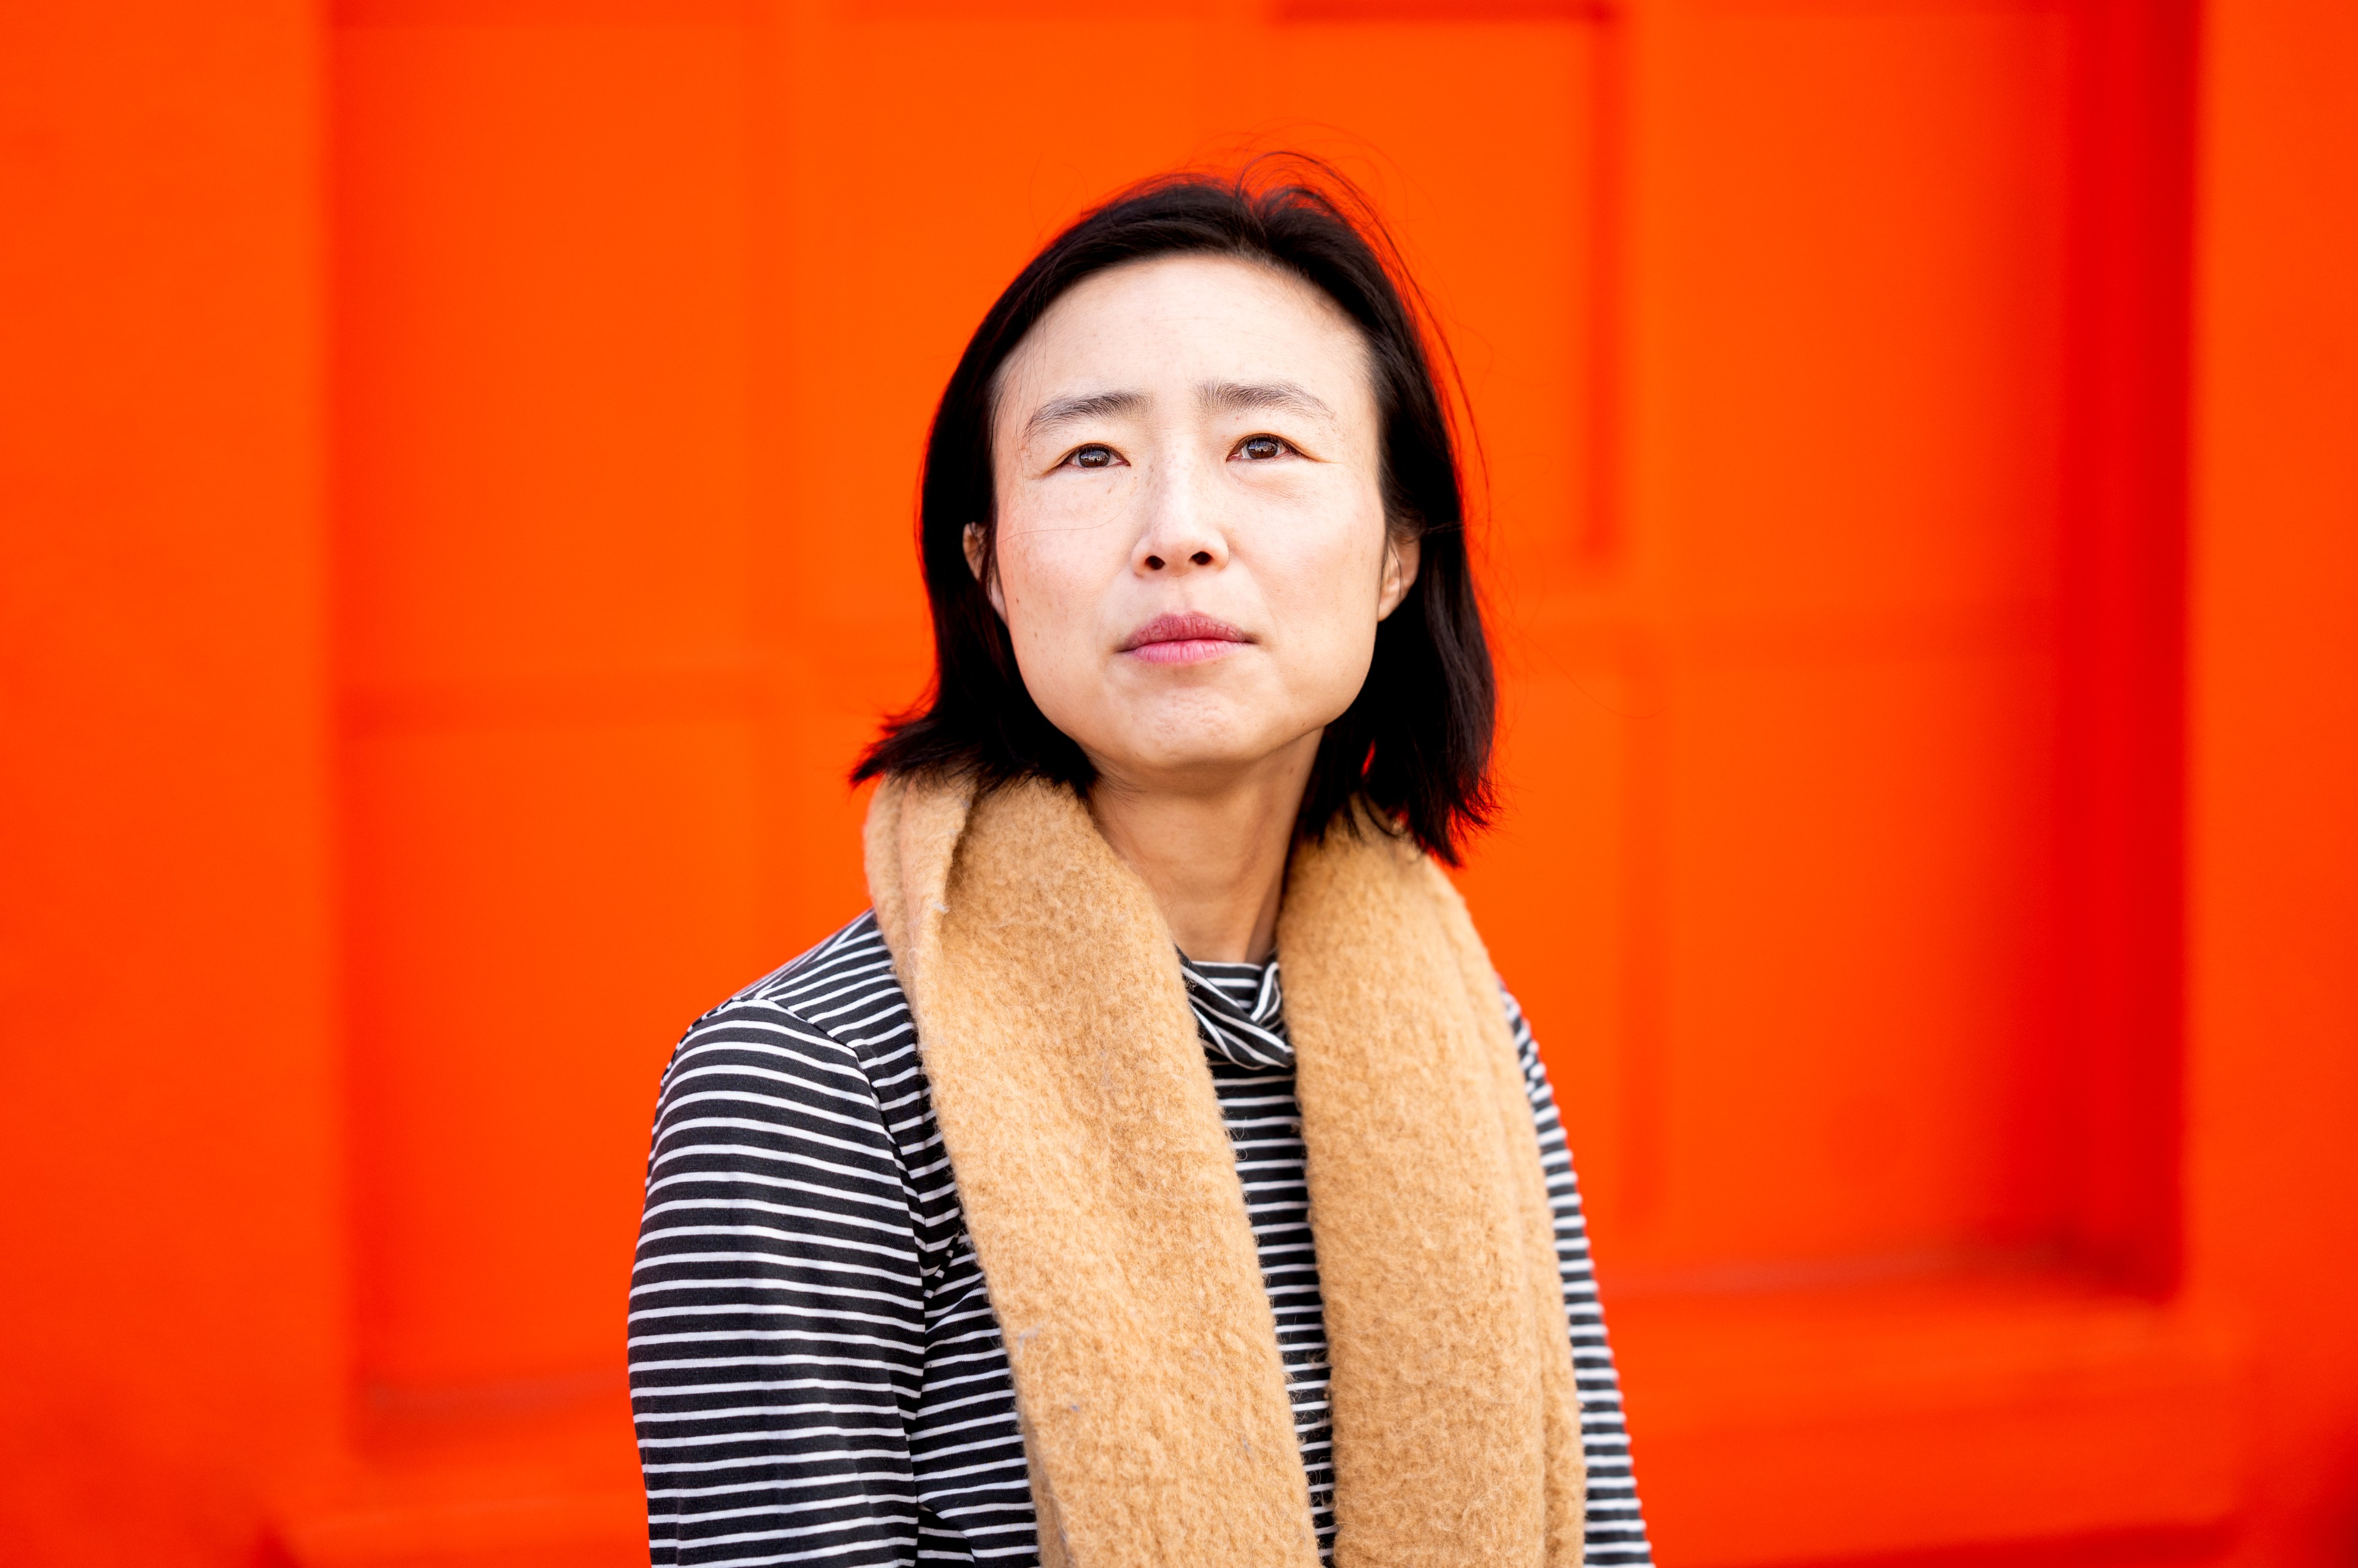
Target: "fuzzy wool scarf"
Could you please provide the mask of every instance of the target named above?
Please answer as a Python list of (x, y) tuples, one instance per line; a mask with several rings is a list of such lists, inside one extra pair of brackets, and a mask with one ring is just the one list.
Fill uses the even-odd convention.
[[(1168, 929), (1146, 884), (1119, 859), (1069, 789), (1024, 782), (981, 794), (957, 784), (894, 777), (878, 790), (865, 835), (868, 877), (878, 920), (911, 1005), (939, 1127), (1011, 1364), (1046, 1568), (1314, 1568), (1318, 1553), (1275, 1329), (1228, 1139)], [(1580, 1562), (1584, 1491), (1577, 1402), (1548, 1199), (1529, 1104), (1492, 970), (1459, 897), (1431, 860), (1360, 814), (1294, 853), (1278, 926), (1330, 1360), (1338, 1564), (1347, 1568), (1572, 1568)]]

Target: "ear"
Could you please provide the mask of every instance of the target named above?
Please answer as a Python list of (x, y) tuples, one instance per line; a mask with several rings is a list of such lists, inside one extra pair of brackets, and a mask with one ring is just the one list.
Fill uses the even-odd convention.
[(1005, 604), (996, 572), (992, 573), (988, 580), (984, 580), (984, 550), (987, 540), (984, 528), (979, 523), (970, 522), (963, 529), (962, 546), (970, 570), (979, 581), (983, 582), (990, 601), (1003, 623), (1006, 618)]
[(1414, 537), (1401, 539), (1391, 536), (1388, 529), (1383, 576), (1380, 585), (1378, 621), (1385, 620), (1396, 610), (1416, 580), (1421, 558), (1421, 541)]

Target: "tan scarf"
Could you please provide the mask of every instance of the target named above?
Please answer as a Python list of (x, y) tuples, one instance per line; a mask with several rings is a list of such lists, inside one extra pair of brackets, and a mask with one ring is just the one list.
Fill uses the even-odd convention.
[[(1047, 1568), (1316, 1568), (1316, 1542), (1272, 1317), (1230, 1147), (1169, 931), (1146, 885), (1116, 856), (1071, 791), (1033, 782), (990, 792), (894, 778), (879, 789), (866, 827), (870, 892), (913, 1013), (941, 1132), (1011, 1363)], [(1491, 968), (1457, 894), (1429, 859), (1363, 822), (1295, 852), (1278, 927), (1330, 1358), (1339, 1565), (1571, 1568), (1579, 1563), (1584, 1487), (1577, 1408), (1549, 1204), (1528, 1101)]]

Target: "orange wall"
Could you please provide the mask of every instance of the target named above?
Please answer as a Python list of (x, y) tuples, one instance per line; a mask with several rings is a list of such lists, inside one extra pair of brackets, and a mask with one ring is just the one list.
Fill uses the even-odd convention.
[(0, 1110), (6, 1209), (1, 1557), (37, 1563), (243, 1562), (272, 1512), (319, 1489), (341, 1428), (350, 1348), (337, 970), (330, 644), (319, 35), (293, 8), (157, 6), (11, 8), (0, 31)]
[(968, 328), (1033, 245), (1082, 203), (1141, 172), (1274, 141), (1325, 151), (1377, 193), (1448, 323), (1482, 428), (1487, 559), (1507, 674), (1506, 818), (1465, 876), (1497, 956), (1541, 1031), (1584, 1169), (1657, 1545), (1671, 1567), (1847, 1562), (2331, 1563), (2358, 1541), (2358, 488), (2343, 453), (2358, 404), (2358, 26), (2326, 0), (1988, 0), (1488, 1), (350, 0), (334, 9), (122, 6), (0, 21), (7, 351), (0, 356), (1, 981), (13, 1181), (0, 1535), (10, 1561), (362, 1564), (643, 1562), (619, 1328), (655, 1072), (687, 1018), (857, 910), (853, 749), (924, 677), (924, 621), (907, 533), (923, 422)]

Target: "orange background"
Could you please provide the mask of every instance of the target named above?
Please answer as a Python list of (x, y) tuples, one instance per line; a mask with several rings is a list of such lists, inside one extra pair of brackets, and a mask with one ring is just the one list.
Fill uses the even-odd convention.
[(1548, 1052), (1585, 1175), (1651, 1525), (1670, 1568), (1779, 1563), (2347, 1563), (2358, 1555), (2358, 12), (2336, 0), (358, 0), (338, 7), (124, 3), (0, 16), (0, 1024), (5, 1039), (0, 1557), (28, 1563), (621, 1564), (645, 1560), (622, 1369), (622, 1311), (656, 1073), (689, 1018), (857, 912), (855, 747), (921, 684), (928, 657), (909, 533), (924, 422), (968, 330), (1029, 252), (1083, 203), (1146, 171), (1282, 143), (1331, 155), (1389, 211), (1464, 363), (1487, 459), (1480, 542), (1503, 653), (1507, 815), (1463, 880)]

